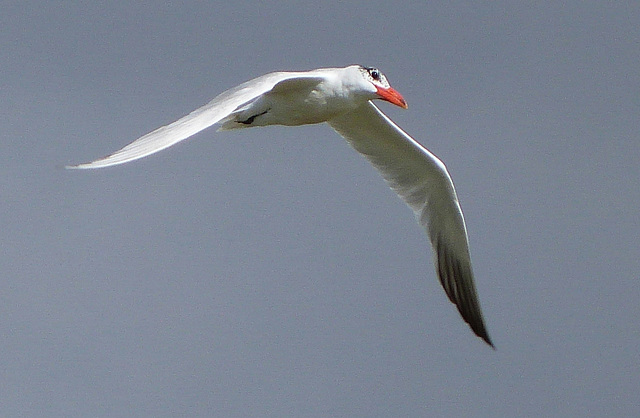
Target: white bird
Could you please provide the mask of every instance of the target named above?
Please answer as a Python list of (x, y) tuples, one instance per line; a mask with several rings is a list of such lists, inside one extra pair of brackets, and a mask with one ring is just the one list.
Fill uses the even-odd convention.
[(205, 105), (171, 124), (159, 128), (143, 136), (116, 152), (91, 162), (67, 167), (77, 169), (93, 169), (121, 164), (150, 155), (173, 145), (217, 123), (221, 124), (219, 131), (258, 126), (279, 125), (293, 126), (326, 122), (342, 136), (378, 170), (390, 186), (413, 210), (419, 223), (425, 228), (432, 244), (437, 275), (446, 293), (475, 334), (493, 347), (485, 326), (473, 278), (465, 223), (452, 180), (444, 164), (435, 156), (401, 129), (373, 104), (372, 100), (381, 99), (406, 109), (407, 103), (400, 94), (389, 85), (386, 78), (378, 69), (356, 65), (343, 68), (330, 68), (301, 72), (275, 72), (256, 78), (224, 92)]

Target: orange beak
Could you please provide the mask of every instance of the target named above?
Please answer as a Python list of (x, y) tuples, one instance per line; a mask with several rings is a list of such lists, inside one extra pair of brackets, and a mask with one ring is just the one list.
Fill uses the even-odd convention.
[(408, 105), (404, 98), (394, 89), (390, 87), (386, 89), (378, 86), (376, 86), (377, 92), (381, 99), (389, 102), (402, 108), (407, 109)]

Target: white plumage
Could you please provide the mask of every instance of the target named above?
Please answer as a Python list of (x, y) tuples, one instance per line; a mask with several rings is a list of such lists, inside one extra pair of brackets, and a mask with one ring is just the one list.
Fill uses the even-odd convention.
[(432, 244), (437, 274), (446, 293), (475, 333), (493, 347), (485, 327), (474, 283), (464, 219), (451, 178), (442, 162), (385, 116), (370, 100), (383, 99), (406, 109), (406, 103), (400, 94), (390, 87), (384, 75), (376, 69), (355, 65), (344, 68), (331, 68), (302, 72), (275, 72), (254, 79), (224, 92), (202, 107), (172, 123), (152, 131), (112, 154), (92, 162), (67, 167), (77, 169), (93, 169), (121, 164), (144, 157), (169, 147), (217, 123), (221, 124), (220, 130), (272, 125), (284, 125), (291, 126), (326, 122), (349, 142), (352, 147), (367, 158), (379, 171), (391, 187), (413, 210), (419, 222), (426, 230)]

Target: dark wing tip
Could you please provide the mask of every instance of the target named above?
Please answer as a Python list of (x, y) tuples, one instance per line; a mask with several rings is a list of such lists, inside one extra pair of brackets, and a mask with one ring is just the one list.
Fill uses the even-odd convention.
[(453, 254), (447, 247), (443, 240), (440, 238), (436, 244), (436, 257), (437, 273), (442, 286), (451, 302), (455, 304), (464, 321), (468, 323), (474, 333), (483, 340), (495, 350), (495, 347), (489, 336), (485, 326), (476, 291), (473, 281), (473, 274), (470, 265), (462, 261)]

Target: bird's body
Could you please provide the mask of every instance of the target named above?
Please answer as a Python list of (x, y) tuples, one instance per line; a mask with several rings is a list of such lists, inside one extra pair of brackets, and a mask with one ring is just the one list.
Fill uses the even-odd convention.
[(220, 131), (258, 126), (279, 125), (293, 126), (326, 122), (377, 168), (388, 183), (414, 212), (420, 224), (426, 229), (432, 244), (438, 277), (449, 298), (458, 308), (463, 318), (477, 335), (493, 347), (485, 327), (474, 284), (465, 224), (453, 184), (444, 164), (436, 157), (387, 118), (370, 100), (383, 99), (406, 109), (406, 103), (400, 94), (390, 87), (385, 77), (377, 69), (354, 65), (349, 67), (320, 69), (306, 72), (281, 72), (271, 73), (246, 82), (219, 95), (206, 105), (173, 123), (150, 132), (115, 153), (92, 162), (69, 167), (74, 168), (99, 168), (125, 163), (155, 153), (189, 137), (213, 124), (220, 123)]
[(293, 126), (325, 122), (340, 114), (355, 108), (352, 100), (347, 100), (340, 94), (342, 85), (335, 77), (298, 77), (290, 78), (279, 82), (271, 89), (246, 105), (235, 111), (222, 121), (221, 130), (258, 126), (278, 125)]

